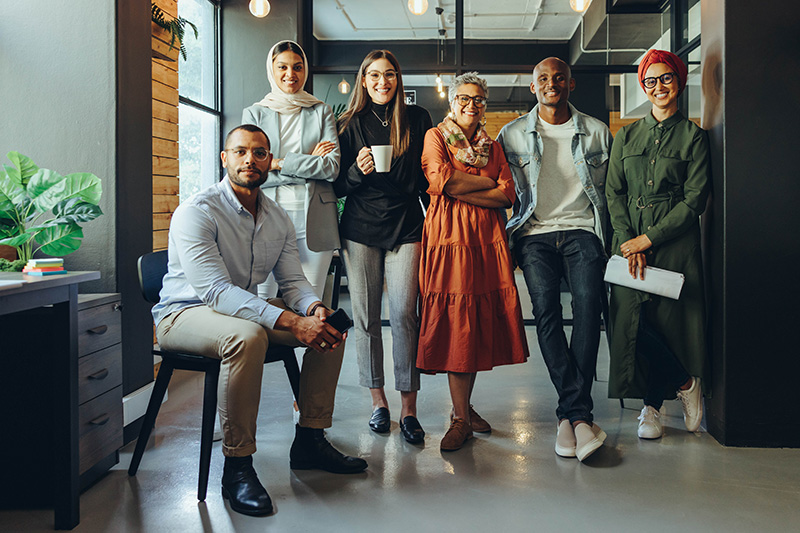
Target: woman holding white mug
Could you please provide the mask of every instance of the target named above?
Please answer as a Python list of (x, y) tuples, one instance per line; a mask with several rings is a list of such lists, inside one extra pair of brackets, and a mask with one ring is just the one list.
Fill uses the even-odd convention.
[[(421, 168), (421, 155), (425, 133), (433, 124), (426, 109), (405, 103), (401, 70), (396, 58), (388, 50), (374, 50), (367, 55), (360, 66), (348, 107), (339, 120), (339, 140), (342, 152), (340, 173), (333, 186), (338, 196), (347, 198), (339, 229), (351, 298), (361, 385), (370, 388), (373, 406), (369, 427), (377, 433), (389, 432), (391, 420), (384, 388), (383, 353), (381, 330), (381, 302), (385, 278), (388, 292), (395, 379), (395, 387), (401, 394), (400, 430), (409, 443), (422, 443), (425, 434), (416, 417), (416, 400), (419, 387), (419, 372), (415, 366), (419, 329), (417, 308), (420, 244), (424, 217), (420, 199), (427, 203), (427, 183)], [(386, 154), (380, 154), (392, 147), (389, 168), (376, 166)]]

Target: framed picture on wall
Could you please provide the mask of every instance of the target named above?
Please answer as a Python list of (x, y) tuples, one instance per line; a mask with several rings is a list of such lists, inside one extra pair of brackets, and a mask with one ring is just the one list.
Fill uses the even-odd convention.
[(405, 101), (406, 105), (415, 105), (416, 103), (416, 90), (405, 90), (404, 93)]

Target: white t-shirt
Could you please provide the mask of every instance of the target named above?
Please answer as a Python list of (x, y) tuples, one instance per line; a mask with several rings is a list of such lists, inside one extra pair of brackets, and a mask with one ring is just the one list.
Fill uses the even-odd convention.
[[(302, 153), (302, 129), (301, 112), (292, 115), (284, 114), (279, 114), (280, 145), (280, 153), (275, 156), (280, 159), (285, 158), (288, 153)], [(275, 200), (285, 211), (304, 211), (306, 200), (306, 185), (282, 185), (277, 187)], [(301, 229), (304, 233), (304, 228), (296, 228), (299, 236)]]
[(541, 137), (543, 146), (542, 163), (537, 184), (537, 200), (533, 215), (527, 220), (521, 229), (521, 236), (579, 229), (594, 232), (594, 216), (590, 199), (585, 193), (574, 162), (571, 147), (575, 129), (572, 117), (565, 124), (553, 125), (537, 116), (536, 130)]

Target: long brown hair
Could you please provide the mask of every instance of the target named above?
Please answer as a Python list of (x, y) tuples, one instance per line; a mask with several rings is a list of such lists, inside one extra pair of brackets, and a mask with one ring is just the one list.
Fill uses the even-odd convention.
[(410, 137), (401, 70), (399, 63), (393, 54), (387, 50), (372, 50), (364, 59), (359, 69), (352, 93), (347, 108), (342, 114), (339, 120), (339, 134), (343, 133), (354, 116), (365, 114), (371, 102), (371, 99), (363, 83), (365, 79), (367, 68), (375, 61), (382, 58), (388, 60), (397, 72), (397, 86), (393, 101), (393, 110), (391, 120), (391, 128), (390, 137), (393, 148), (393, 157), (398, 157), (406, 152), (410, 143)]

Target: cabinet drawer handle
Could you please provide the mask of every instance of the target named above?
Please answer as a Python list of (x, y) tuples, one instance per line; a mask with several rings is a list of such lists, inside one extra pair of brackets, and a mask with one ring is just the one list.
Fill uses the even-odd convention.
[(104, 414), (90, 421), (89, 424), (94, 425), (100, 426), (105, 424), (110, 420), (110, 416), (106, 413), (104, 413)]
[(101, 335), (106, 333), (108, 329), (108, 325), (103, 325), (99, 326), (96, 326), (98, 327), (87, 329), (88, 333), (96, 335)]
[(106, 378), (109, 374), (109, 370), (105, 368), (101, 370), (88, 376), (88, 379), (97, 380), (102, 380)]

